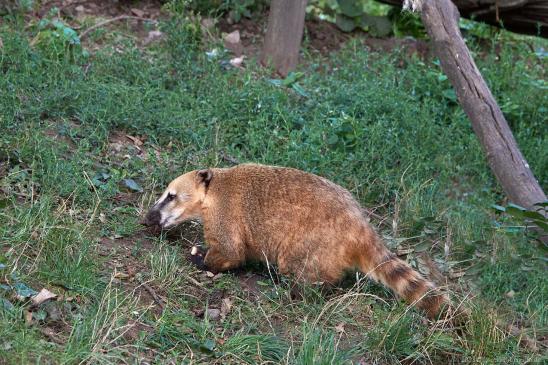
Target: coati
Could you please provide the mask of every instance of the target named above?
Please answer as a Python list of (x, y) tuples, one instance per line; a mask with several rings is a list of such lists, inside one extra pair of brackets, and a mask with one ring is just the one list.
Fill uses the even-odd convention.
[(173, 227), (186, 220), (197, 219), (203, 221), (204, 237), (209, 247), (204, 262), (210, 271), (223, 271), (238, 267), (248, 260), (257, 260), (276, 265), (282, 274), (291, 274), (300, 280), (336, 284), (347, 270), (357, 269), (385, 285), (409, 302), (424, 310), (429, 317), (436, 317), (444, 305), (449, 303), (447, 296), (387, 249), (365, 218), (359, 205), (348, 190), (322, 177), (292, 168), (268, 166), (256, 164), (243, 164), (228, 168), (214, 168), (191, 171), (173, 180), (145, 217), (143, 223), (147, 225), (159, 225), (163, 228)]

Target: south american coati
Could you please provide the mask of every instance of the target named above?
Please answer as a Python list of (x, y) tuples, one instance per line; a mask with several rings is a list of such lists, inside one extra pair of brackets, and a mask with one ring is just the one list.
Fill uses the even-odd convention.
[(276, 265), (281, 273), (309, 282), (322, 282), (336, 284), (348, 270), (356, 269), (387, 286), (408, 302), (424, 310), (429, 317), (436, 317), (444, 305), (449, 303), (448, 297), (406, 263), (388, 250), (364, 216), (361, 208), (349, 191), (322, 177), (292, 168), (268, 166), (256, 164), (243, 164), (228, 168), (214, 168), (191, 171), (173, 180), (145, 217), (143, 223), (147, 225), (159, 225), (163, 228), (173, 227), (186, 220), (197, 219), (203, 223), (204, 237), (209, 247), (204, 260), (206, 266), (212, 271), (223, 271), (235, 268), (250, 260), (256, 260)]

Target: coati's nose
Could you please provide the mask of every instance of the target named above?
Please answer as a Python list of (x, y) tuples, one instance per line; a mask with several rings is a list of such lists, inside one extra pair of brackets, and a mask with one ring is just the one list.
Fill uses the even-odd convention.
[(154, 209), (151, 209), (140, 223), (144, 225), (149, 227), (152, 226), (159, 225), (160, 223), (161, 216), (159, 211)]

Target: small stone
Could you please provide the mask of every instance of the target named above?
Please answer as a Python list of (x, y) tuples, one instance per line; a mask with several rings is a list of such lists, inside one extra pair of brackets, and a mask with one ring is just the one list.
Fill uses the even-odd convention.
[(147, 36), (144, 41), (143, 41), (145, 45), (158, 40), (162, 38), (164, 34), (163, 33), (163, 32), (156, 30), (149, 31), (149, 32)]
[(138, 17), (143, 17), (145, 14), (146, 13), (142, 10), (135, 8), (131, 8), (131, 13)]
[(206, 313), (207, 318), (210, 320), (216, 321), (217, 320), (220, 318), (221, 311), (218, 309), (213, 308), (209, 308)]
[(214, 19), (210, 18), (203, 18), (201, 21), (201, 23), (202, 27), (206, 30), (212, 29), (214, 27), (215, 23)]
[(505, 295), (508, 298), (513, 298), (515, 295), (515, 291), (513, 290), (508, 291)]
[(223, 39), (224, 41), (224, 47), (230, 51), (236, 56), (238, 56), (242, 55), (243, 51), (243, 46), (241, 43), (240, 38), (240, 34), (238, 30), (237, 30), (225, 35)]
[(226, 42), (233, 44), (239, 43), (240, 41), (240, 34), (238, 30), (236, 30), (232, 32), (225, 35), (224, 40)]

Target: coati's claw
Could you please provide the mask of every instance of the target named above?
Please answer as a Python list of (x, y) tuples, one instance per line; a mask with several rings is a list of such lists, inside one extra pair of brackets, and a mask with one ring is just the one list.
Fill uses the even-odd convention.
[(204, 271), (208, 270), (207, 266), (205, 263), (205, 256), (207, 252), (208, 251), (198, 246), (193, 246), (191, 251), (190, 260), (199, 270)]

